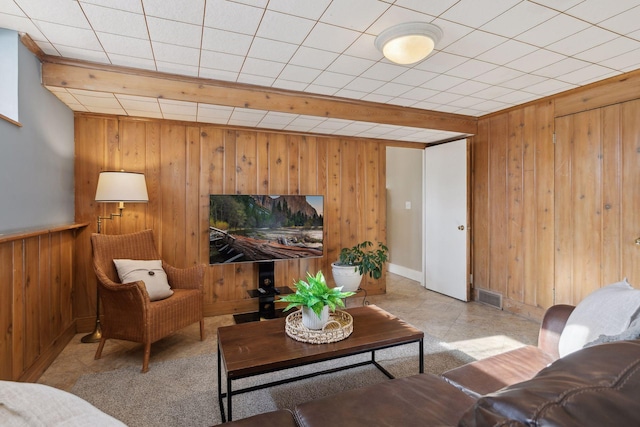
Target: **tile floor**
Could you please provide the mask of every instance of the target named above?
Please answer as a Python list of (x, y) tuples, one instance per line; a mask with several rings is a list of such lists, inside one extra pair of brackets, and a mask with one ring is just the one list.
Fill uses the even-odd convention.
[[(421, 329), (433, 340), (437, 340), (439, 345), (464, 353), (470, 360), (483, 358), (528, 344), (536, 344), (539, 323), (475, 302), (465, 303), (427, 290), (414, 281), (390, 273), (387, 277), (387, 294), (367, 297), (368, 303), (375, 304)], [(140, 344), (108, 339), (100, 360), (93, 360), (97, 344), (83, 344), (80, 340), (84, 334), (77, 334), (37, 382), (69, 391), (81, 375), (112, 370), (132, 365), (141, 367), (143, 350)], [(206, 341), (199, 341), (199, 328), (196, 324), (153, 344), (151, 349), (150, 370), (156, 362), (215, 352), (217, 327), (233, 324), (233, 317), (228, 315), (205, 318), (206, 332)], [(362, 304), (362, 298), (349, 298), (348, 306)]]

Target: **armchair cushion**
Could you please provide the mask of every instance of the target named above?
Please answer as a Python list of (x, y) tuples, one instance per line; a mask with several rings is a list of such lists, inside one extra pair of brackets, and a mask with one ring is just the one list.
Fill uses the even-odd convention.
[(582, 348), (602, 335), (616, 335), (625, 331), (638, 314), (640, 307), (640, 290), (633, 289), (625, 279), (623, 281), (606, 286), (591, 293), (578, 304), (569, 317), (559, 340), (559, 356), (563, 357)]
[(114, 259), (113, 261), (116, 267), (121, 283), (129, 283), (143, 280), (150, 300), (155, 301), (167, 298), (174, 294), (168, 282), (167, 275), (162, 267), (162, 260), (143, 260), (121, 259)]

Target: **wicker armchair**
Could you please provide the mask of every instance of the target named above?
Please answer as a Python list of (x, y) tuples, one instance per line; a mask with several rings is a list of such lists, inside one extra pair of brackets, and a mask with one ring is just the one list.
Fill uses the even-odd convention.
[(195, 322), (200, 322), (200, 339), (204, 341), (203, 290), (204, 266), (200, 265), (184, 269), (179, 269), (162, 262), (169, 283), (174, 293), (169, 298), (151, 302), (143, 281), (120, 284), (113, 259), (161, 260), (154, 244), (152, 230), (146, 230), (141, 232), (119, 235), (91, 234), (94, 270), (98, 280), (98, 288), (103, 307), (102, 336), (94, 358), (100, 358), (106, 340), (111, 338), (144, 343), (143, 373), (148, 371), (151, 344)]

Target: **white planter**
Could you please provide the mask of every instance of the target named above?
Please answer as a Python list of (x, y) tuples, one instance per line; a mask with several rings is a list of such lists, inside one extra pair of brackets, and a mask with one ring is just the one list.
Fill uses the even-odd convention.
[(329, 306), (324, 306), (322, 311), (320, 317), (309, 307), (303, 306), (302, 309), (302, 321), (303, 325), (309, 329), (316, 330), (322, 329), (329, 319)]
[(343, 292), (353, 292), (357, 291), (361, 283), (362, 277), (357, 268), (353, 266), (348, 266), (338, 265), (334, 262), (332, 265), (332, 269), (334, 281), (336, 282), (336, 286), (341, 287)]

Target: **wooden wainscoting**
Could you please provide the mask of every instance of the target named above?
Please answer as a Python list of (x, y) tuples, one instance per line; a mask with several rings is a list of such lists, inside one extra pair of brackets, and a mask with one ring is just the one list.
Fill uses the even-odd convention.
[[(181, 267), (208, 262), (208, 219), (210, 194), (319, 194), (324, 196), (325, 245), (323, 258), (306, 260), (278, 261), (276, 265), (276, 283), (280, 286), (289, 285), (307, 273), (321, 269), (331, 281), (330, 263), (336, 259), (341, 248), (366, 240), (386, 242), (385, 141), (352, 138), (340, 138), (270, 132), (160, 120), (151, 120), (77, 113), (75, 121), (76, 155), (76, 220), (91, 221), (90, 226), (78, 236), (77, 287), (74, 300), (79, 329), (87, 329), (95, 312), (95, 280), (91, 263), (90, 235), (96, 228), (95, 217), (117, 211), (116, 204), (98, 204), (93, 200), (100, 170), (127, 170), (145, 173), (150, 199), (148, 204), (126, 204), (123, 217), (104, 222), (103, 232), (118, 234), (149, 228), (153, 230), (157, 245), (164, 259), (171, 264)], [(257, 270), (254, 262), (207, 267), (205, 279), (205, 311), (208, 315), (253, 311), (258, 304), (245, 291), (256, 288)], [(372, 294), (384, 293), (386, 288), (385, 278), (377, 281), (367, 278), (362, 285)]]
[(8, 234), (0, 237), (0, 379), (7, 380), (35, 381), (50, 364), (74, 335), (75, 327), (72, 307), (73, 281), (73, 268), (75, 253), (75, 237), (77, 231), (87, 224), (75, 224), (48, 229)]

